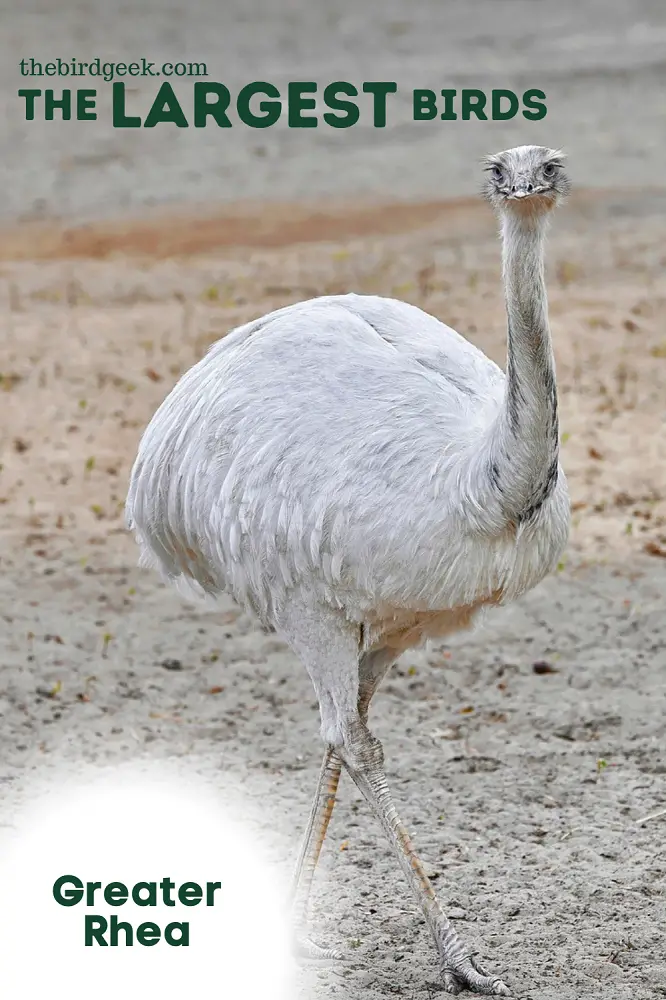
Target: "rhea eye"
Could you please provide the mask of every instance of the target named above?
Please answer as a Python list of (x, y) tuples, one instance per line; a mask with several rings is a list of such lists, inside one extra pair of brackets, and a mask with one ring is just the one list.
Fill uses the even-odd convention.
[(501, 169), (497, 166), (492, 166), (492, 178), (498, 182), (502, 182), (504, 178), (504, 175)]
[(545, 177), (553, 177), (556, 171), (556, 167), (554, 163), (549, 163), (544, 166), (543, 171)]

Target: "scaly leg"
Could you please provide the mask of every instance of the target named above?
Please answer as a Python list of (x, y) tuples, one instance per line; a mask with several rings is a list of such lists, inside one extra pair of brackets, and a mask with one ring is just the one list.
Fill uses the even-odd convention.
[(344, 765), (352, 778), (377, 815), (416, 896), (432, 933), (439, 953), (445, 990), (454, 995), (465, 989), (484, 995), (509, 995), (509, 988), (498, 978), (489, 976), (475, 961), (469, 950), (449, 922), (436, 897), (434, 890), (414, 849), (407, 831), (399, 817), (388, 788), (384, 772), (382, 747), (359, 718), (346, 726), (344, 746), (340, 751)]
[[(334, 806), (343, 762), (333, 747), (329, 746), (325, 751), (319, 779), (297, 863), (292, 889), (293, 915), (296, 931), (296, 952), (299, 957), (314, 959), (341, 959), (340, 954), (336, 950), (323, 948), (311, 941), (306, 934), (308, 919), (308, 908), (313, 879)], [(359, 664), (359, 683), (358, 710), (362, 720), (366, 720), (370, 701), (378, 685), (395, 659), (395, 653), (391, 650), (378, 650), (361, 656)]]
[(297, 863), (293, 884), (292, 895), (293, 915), (296, 932), (296, 941), (295, 948), (297, 956), (310, 959), (330, 960), (342, 958), (336, 950), (323, 948), (312, 941), (305, 934), (308, 918), (308, 907), (313, 879), (334, 806), (342, 766), (341, 761), (333, 747), (326, 747), (319, 779)]
[[(310, 595), (292, 595), (290, 603), (281, 609), (276, 623), (294, 650), (300, 656), (310, 675), (319, 701), (321, 718), (321, 735), (326, 746), (332, 747), (379, 819), (414, 892), (432, 932), (439, 953), (445, 990), (455, 995), (465, 989), (487, 995), (509, 995), (509, 989), (500, 979), (487, 975), (475, 962), (469, 950), (458, 936), (443, 911), (393, 804), (385, 779), (381, 744), (370, 733), (364, 720), (373, 685), (364, 683), (362, 678), (359, 633), (345, 618), (343, 613), (326, 607), (312, 607)], [(313, 810), (312, 830), (321, 811), (318, 805)], [(322, 777), (317, 798), (318, 803), (324, 782)], [(303, 857), (308, 856), (308, 836)]]

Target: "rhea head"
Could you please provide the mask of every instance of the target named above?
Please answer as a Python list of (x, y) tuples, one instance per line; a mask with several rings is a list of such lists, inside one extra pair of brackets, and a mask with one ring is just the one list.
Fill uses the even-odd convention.
[(564, 169), (565, 155), (562, 151), (541, 146), (522, 145), (485, 157), (483, 163), (488, 176), (485, 186), (485, 195), (496, 210), (518, 216), (542, 215), (549, 212), (569, 193), (570, 184)]

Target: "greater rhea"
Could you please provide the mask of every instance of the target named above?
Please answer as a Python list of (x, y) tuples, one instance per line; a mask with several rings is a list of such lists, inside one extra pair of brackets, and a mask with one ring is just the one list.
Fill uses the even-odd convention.
[(314, 944), (304, 933), (311, 884), (344, 767), (377, 816), (425, 916), (438, 950), (445, 991), (507, 994), (507, 985), (481, 968), (446, 917), (394, 805), (385, 778), (382, 746), (368, 727), (368, 706), (383, 677), (404, 650), (469, 626), (482, 608), (512, 601), (534, 586), (558, 563), (569, 533), (567, 482), (558, 461), (558, 404), (544, 277), (544, 241), (551, 212), (568, 189), (562, 152), (538, 146), (521, 146), (487, 157), (487, 196), (500, 218), (508, 335), (507, 374), (460, 334), (415, 306), (394, 299), (353, 294), (320, 297), (281, 308), (230, 332), (184, 375), (158, 409), (143, 436), (131, 476), (126, 515), (142, 550), (142, 564), (154, 567), (190, 594), (230, 596), (283, 636), (309, 673), (319, 702), (324, 759), (296, 871), (294, 901), (300, 952), (312, 957), (335, 957), (335, 951)]

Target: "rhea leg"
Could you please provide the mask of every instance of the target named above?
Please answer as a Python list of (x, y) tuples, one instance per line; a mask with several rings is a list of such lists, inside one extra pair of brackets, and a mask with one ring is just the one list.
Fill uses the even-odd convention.
[(325, 744), (335, 749), (343, 764), (379, 819), (428, 923), (439, 953), (445, 989), (451, 994), (467, 989), (483, 994), (506, 995), (509, 991), (503, 982), (480, 969), (448, 920), (436, 898), (433, 888), (411, 844), (409, 836), (396, 811), (385, 778), (381, 743), (369, 732), (365, 719), (370, 689), (362, 690), (360, 674), (359, 636), (342, 614), (327, 608), (314, 608), (305, 600), (282, 611), (279, 627), (307, 667), (318, 697), (321, 715), (321, 734)]
[(384, 773), (382, 748), (380, 742), (372, 736), (362, 719), (350, 717), (345, 728), (344, 744), (340, 751), (346, 769), (378, 817), (421, 908), (435, 941), (440, 958), (444, 985), (447, 992), (455, 994), (467, 989), (480, 994), (493, 995), (506, 995), (510, 991), (499, 978), (490, 976), (475, 962), (467, 947), (450, 923), (439, 903), (421, 862), (414, 850), (408, 833), (398, 814), (390, 794)]
[(474, 960), (445, 915), (421, 862), (413, 848), (410, 837), (396, 810), (385, 778), (383, 749), (380, 742), (370, 732), (367, 726), (367, 715), (370, 701), (395, 656), (394, 651), (382, 650), (374, 661), (370, 661), (365, 671), (359, 669), (359, 695), (356, 715), (351, 711), (343, 729), (343, 742), (339, 752), (344, 766), (376, 814), (416, 897), (432, 933), (440, 957), (443, 980), (447, 992), (457, 994), (464, 989), (487, 995), (505, 995), (510, 992), (502, 980), (487, 975)]
[(369, 707), (371, 700), (385, 676), (396, 660), (398, 655), (395, 650), (389, 647), (384, 647), (363, 654), (360, 658), (358, 666), (358, 692), (357, 707), (359, 716), (363, 722), (367, 723)]
[(313, 959), (341, 959), (340, 954), (333, 949), (323, 948), (312, 941), (305, 935), (308, 919), (308, 908), (313, 878), (322, 848), (333, 809), (342, 767), (341, 761), (334, 748), (329, 746), (325, 751), (318, 783), (295, 871), (292, 893), (293, 916), (296, 932), (296, 954), (302, 957)]
[[(293, 886), (293, 915), (297, 931), (296, 952), (302, 957), (314, 959), (333, 959), (341, 957), (335, 950), (320, 947), (304, 935), (308, 920), (308, 908), (313, 879), (334, 806), (342, 765), (340, 758), (334, 747), (328, 746), (325, 751), (317, 787), (297, 863)], [(358, 710), (361, 718), (366, 719), (370, 700), (395, 658), (394, 651), (381, 649), (361, 655), (359, 663), (359, 683)]]

